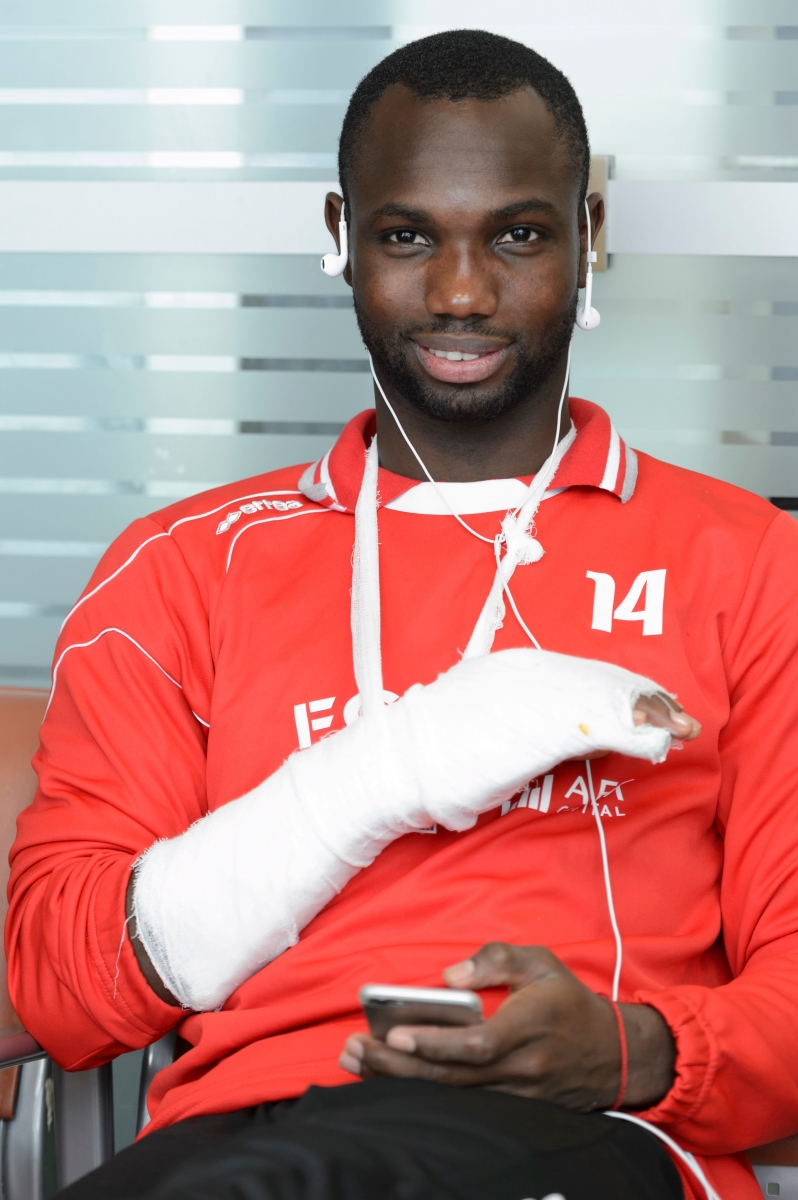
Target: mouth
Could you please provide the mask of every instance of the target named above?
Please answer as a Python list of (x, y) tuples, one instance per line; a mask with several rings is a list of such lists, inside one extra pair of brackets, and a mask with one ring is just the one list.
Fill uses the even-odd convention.
[(503, 363), (509, 353), (510, 343), (502, 339), (482, 337), (474, 335), (429, 335), (417, 334), (412, 337), (419, 360), (427, 373), (437, 380), (452, 384), (468, 384), (483, 381), (495, 373)]

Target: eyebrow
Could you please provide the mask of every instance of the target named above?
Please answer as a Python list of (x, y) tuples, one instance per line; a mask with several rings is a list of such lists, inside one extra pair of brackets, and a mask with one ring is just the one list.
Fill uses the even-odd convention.
[(498, 221), (507, 220), (528, 212), (538, 212), (552, 214), (556, 212), (555, 204), (538, 198), (529, 198), (496, 210), (491, 211), (490, 215), (493, 220)]
[[(534, 212), (552, 214), (556, 212), (555, 205), (548, 201), (538, 198), (528, 198), (490, 212), (491, 219), (498, 222), (511, 219), (522, 214)], [(401, 219), (413, 224), (419, 224), (428, 223), (431, 219), (428, 213), (399, 204), (389, 202), (377, 209), (372, 215), (372, 219), (377, 219), (381, 217), (392, 217)]]
[(389, 202), (377, 209), (372, 215), (372, 219), (383, 217), (395, 217), (416, 224), (427, 223), (430, 219), (428, 214), (422, 211), (410, 208), (403, 205)]

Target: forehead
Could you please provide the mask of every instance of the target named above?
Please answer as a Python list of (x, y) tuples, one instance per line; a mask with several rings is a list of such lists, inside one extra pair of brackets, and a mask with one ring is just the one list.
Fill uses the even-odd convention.
[(497, 100), (423, 101), (402, 85), (392, 85), (374, 105), (358, 148), (354, 175), (350, 187), (354, 207), (367, 212), (399, 197), (406, 203), (413, 197), (415, 207), (429, 208), (441, 202), (495, 210), (531, 192), (565, 209), (575, 204), (578, 188), (575, 164), (564, 139), (558, 135), (553, 117), (537, 94), (528, 86)]

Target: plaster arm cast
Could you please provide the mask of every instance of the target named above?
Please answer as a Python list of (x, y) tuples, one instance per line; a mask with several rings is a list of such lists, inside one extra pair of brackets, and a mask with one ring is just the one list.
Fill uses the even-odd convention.
[(133, 910), (141, 942), (164, 985), (185, 1008), (201, 1011), (218, 1009), (239, 985), (296, 942), (300, 932), (359, 870), (367, 866), (396, 838), (438, 823), (450, 830), (469, 830), (480, 815), (517, 793), (526, 783), (562, 761), (603, 749), (660, 762), (671, 744), (668, 730), (633, 723), (632, 709), (638, 697), (663, 692), (656, 683), (611, 664), (534, 650), (515, 649), (461, 662), (427, 686), (415, 685), (397, 702), (289, 758), (279, 770), (246, 795), (221, 807), (175, 838), (156, 842), (135, 864)]

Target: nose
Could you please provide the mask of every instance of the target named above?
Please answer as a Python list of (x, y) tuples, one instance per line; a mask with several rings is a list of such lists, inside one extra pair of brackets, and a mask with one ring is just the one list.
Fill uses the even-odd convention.
[(498, 288), (487, 263), (477, 249), (462, 246), (445, 248), (430, 260), (427, 273), (426, 307), (433, 316), (463, 319), (472, 316), (494, 317), (499, 305)]

